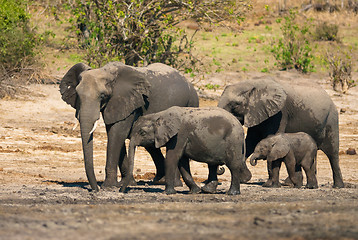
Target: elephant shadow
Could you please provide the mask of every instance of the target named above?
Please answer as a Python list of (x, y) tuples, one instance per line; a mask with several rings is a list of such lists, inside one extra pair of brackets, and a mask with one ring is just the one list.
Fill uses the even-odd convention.
[[(91, 189), (88, 183), (89, 182), (83, 181), (85, 182), (77, 182), (79, 181), (73, 182), (58, 181), (54, 180), (47, 180), (42, 182), (48, 183), (52, 183), (56, 184), (61, 185), (64, 187), (73, 188), (81, 188), (86, 190), (91, 191)], [(102, 182), (98, 183), (101, 184), (101, 183)]]

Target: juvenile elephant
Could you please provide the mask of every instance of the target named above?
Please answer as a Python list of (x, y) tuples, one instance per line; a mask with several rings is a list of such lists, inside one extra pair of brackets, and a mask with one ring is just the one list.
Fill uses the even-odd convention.
[(282, 161), (285, 163), (288, 173), (290, 179), (293, 183), (295, 187), (300, 188), (302, 185), (302, 175), (296, 173), (296, 169), (302, 167), (306, 173), (307, 181), (306, 188), (318, 188), (316, 176), (316, 167), (317, 145), (310, 135), (302, 132), (297, 133), (280, 133), (268, 137), (260, 141), (255, 148), (250, 160), (251, 165), (254, 166), (257, 164), (257, 160), (262, 159), (266, 160), (269, 162), (274, 162), (272, 172), (273, 187), (280, 187), (279, 178), (279, 172)]
[[(166, 145), (167, 153), (165, 162), (166, 178), (166, 185), (165, 192), (172, 195), (176, 192), (174, 188), (174, 171), (178, 166), (185, 182), (192, 192), (196, 193), (201, 190), (195, 183), (190, 173), (189, 164), (189, 158), (193, 159), (200, 162), (206, 162), (209, 166), (209, 178), (203, 190), (207, 192), (215, 192), (217, 185), (217, 177), (216, 172), (219, 165), (226, 164), (231, 172), (231, 184), (228, 194), (233, 195), (240, 193), (240, 179), (247, 180), (251, 178), (251, 174), (245, 163), (244, 132), (240, 123), (233, 115), (222, 109), (216, 107), (210, 108), (190, 108), (172, 107), (164, 111), (140, 117), (133, 127), (129, 147), (130, 171), (132, 174), (134, 162), (134, 154), (136, 146), (153, 146), (158, 148)], [(121, 191), (124, 191), (129, 182), (124, 182)]]
[[(323, 151), (329, 159), (333, 173), (334, 187), (344, 187), (342, 176), (339, 164), (339, 138), (338, 113), (335, 105), (327, 93), (318, 84), (306, 83), (296, 84), (280, 82), (269, 79), (251, 79), (226, 87), (219, 101), (218, 106), (230, 112), (234, 115), (248, 128), (246, 140), (246, 157), (249, 157), (253, 152), (258, 142), (270, 135), (278, 133), (285, 133), (304, 132), (310, 135), (315, 141), (319, 149)], [(268, 186), (272, 186), (272, 164), (268, 163), (269, 180), (263, 185)]]
[[(107, 187), (118, 186), (117, 177), (117, 166), (119, 166), (122, 176), (122, 181), (126, 177), (127, 169), (125, 142), (136, 119), (140, 116), (161, 111), (173, 106), (186, 106), (197, 107), (199, 103), (197, 94), (193, 86), (176, 70), (164, 64), (157, 63), (144, 67), (135, 68), (119, 62), (111, 62), (100, 68), (94, 70), (82, 63), (75, 64), (65, 75), (60, 84), (60, 91), (62, 95), (62, 99), (76, 109), (76, 116), (80, 123), (83, 150), (86, 174), (92, 189), (97, 191), (98, 189), (93, 167), (93, 132), (101, 112), (105, 123), (108, 140), (107, 145), (106, 173), (105, 180), (102, 186)], [(158, 180), (164, 176), (164, 158), (159, 148), (148, 147), (147, 150), (151, 155), (157, 168), (157, 172), (154, 180)]]

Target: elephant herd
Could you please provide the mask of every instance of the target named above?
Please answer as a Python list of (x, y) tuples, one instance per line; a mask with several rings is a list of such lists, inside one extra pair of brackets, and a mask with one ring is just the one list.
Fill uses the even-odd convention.
[[(105, 124), (108, 141), (106, 158), (105, 177), (102, 188), (121, 187), (121, 191), (125, 191), (128, 185), (135, 184), (133, 176), (134, 156), (136, 146), (143, 146), (149, 152), (156, 166), (156, 174), (152, 182), (157, 183), (165, 181), (165, 193), (170, 194), (175, 193), (174, 187), (181, 184), (180, 174), (192, 193), (204, 192), (215, 193), (218, 184), (217, 175), (219, 166), (225, 164), (231, 172), (231, 184), (228, 194), (240, 194), (240, 182), (248, 182), (252, 176), (246, 165), (246, 159), (252, 154), (250, 162), (255, 166), (257, 159), (266, 159), (269, 178), (263, 186), (272, 187), (279, 187), (278, 174), (282, 161), (286, 165), (289, 175), (288, 181), (298, 187), (302, 186), (302, 167), (307, 174), (307, 188), (317, 188), (316, 171), (316, 153), (318, 149), (322, 150), (329, 159), (333, 174), (334, 186), (341, 189), (344, 185), (339, 165), (339, 142), (338, 113), (332, 100), (322, 88), (311, 83), (294, 85), (267, 78), (249, 79), (226, 87), (218, 103), (218, 107), (199, 108), (199, 99), (193, 86), (176, 70), (166, 65), (157, 63), (144, 67), (132, 67), (119, 62), (111, 62), (100, 68), (92, 69), (84, 63), (75, 64), (65, 75), (60, 84), (60, 92), (64, 101), (76, 110), (75, 115), (80, 124), (85, 170), (90, 186), (95, 191), (99, 191), (93, 167), (93, 135), (101, 112)], [(209, 170), (208, 180), (202, 188), (198, 187), (190, 174), (189, 159), (207, 163)], [(122, 178), (120, 182), (116, 181), (118, 167)], [(125, 139), (130, 139), (128, 154), (125, 144)], [(160, 147), (166, 147), (166, 157), (161, 153)], [(245, 137), (242, 124), (248, 129)]]

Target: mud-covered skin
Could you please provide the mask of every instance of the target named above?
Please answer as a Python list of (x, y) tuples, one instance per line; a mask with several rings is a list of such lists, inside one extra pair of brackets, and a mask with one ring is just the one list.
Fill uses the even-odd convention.
[[(173, 106), (182, 106), (197, 107), (199, 103), (197, 94), (193, 86), (176, 70), (166, 65), (158, 63), (152, 64), (147, 67), (137, 68), (125, 65), (119, 62), (111, 62), (98, 69), (93, 69), (82, 63), (76, 64), (66, 73), (61, 82), (60, 87), (62, 99), (76, 109), (76, 116), (80, 122), (82, 142), (86, 174), (92, 189), (99, 190), (93, 168), (93, 134), (95, 123), (99, 118), (101, 112), (105, 123), (108, 140), (107, 145), (106, 174), (102, 187), (120, 186), (117, 180), (117, 167), (119, 167), (123, 179), (127, 177), (128, 167), (125, 145), (125, 141), (128, 137), (134, 121), (140, 116), (161, 111)], [(160, 150), (156, 148), (147, 148), (154, 161), (157, 171), (155, 180), (160, 180), (164, 175), (164, 158)], [(129, 180), (133, 182), (134, 178)]]
[(318, 185), (316, 177), (316, 166), (317, 146), (314, 140), (308, 134), (301, 132), (297, 133), (279, 133), (261, 140), (257, 145), (254, 152), (251, 157), (250, 162), (254, 167), (259, 159), (267, 160), (269, 162), (275, 162), (272, 174), (272, 180), (273, 184), (268, 187), (280, 187), (279, 178), (279, 170), (282, 162), (284, 162), (286, 166), (290, 180), (291, 180), (295, 187), (300, 188), (302, 185), (302, 174), (297, 174), (296, 170), (303, 168), (306, 174), (307, 180), (306, 188), (318, 188)]
[[(192, 192), (197, 192), (199, 188), (194, 181), (190, 173), (189, 164), (189, 158), (209, 165), (209, 178), (204, 188), (204, 192), (215, 192), (217, 185), (217, 167), (225, 163), (231, 172), (231, 185), (228, 194), (234, 195), (240, 193), (240, 179), (247, 180), (251, 178), (251, 174), (245, 163), (244, 132), (240, 123), (233, 115), (222, 109), (217, 107), (205, 108), (190, 108), (172, 107), (164, 111), (157, 113), (144, 116), (138, 119), (133, 128), (129, 148), (130, 170), (133, 170), (134, 154), (134, 150), (136, 146), (146, 146), (153, 145), (158, 148), (162, 146), (166, 146), (167, 152), (165, 163), (166, 169), (166, 186), (165, 193), (172, 194), (176, 192), (174, 188), (174, 174), (178, 164), (184, 180)], [(122, 190), (126, 187), (124, 184)]]
[[(248, 129), (246, 140), (246, 157), (249, 157), (253, 152), (258, 142), (270, 135), (278, 133), (287, 133), (304, 132), (310, 135), (315, 141), (319, 149), (323, 151), (329, 159), (333, 174), (333, 178), (334, 182), (333, 187), (344, 187), (343, 180), (339, 164), (339, 138), (338, 113), (335, 105), (329, 96), (319, 85), (310, 83), (293, 84), (276, 81), (268, 78), (252, 79), (233, 85), (226, 87), (217, 105), (234, 114)], [(268, 166), (269, 178), (265, 185), (272, 185), (272, 166), (268, 161)]]

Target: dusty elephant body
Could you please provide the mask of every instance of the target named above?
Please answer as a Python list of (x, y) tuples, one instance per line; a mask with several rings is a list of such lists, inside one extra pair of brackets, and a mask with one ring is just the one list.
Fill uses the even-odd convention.
[(316, 177), (316, 166), (317, 146), (312, 137), (305, 133), (301, 132), (297, 133), (280, 133), (266, 138), (260, 141), (255, 148), (250, 160), (251, 165), (255, 166), (258, 159), (266, 160), (273, 163), (272, 175), (273, 187), (280, 187), (279, 178), (279, 172), (282, 162), (284, 162), (286, 166), (290, 180), (292, 181), (295, 187), (300, 188), (302, 185), (302, 175), (297, 174), (296, 170), (302, 167), (306, 173), (307, 181), (306, 188), (318, 188), (318, 185)]
[[(210, 108), (188, 108), (172, 107), (164, 111), (140, 117), (134, 126), (131, 135), (131, 139), (129, 147), (130, 171), (133, 171), (134, 153), (136, 146), (153, 146), (157, 147), (166, 146), (167, 152), (165, 161), (166, 175), (166, 184), (165, 193), (170, 194), (175, 193), (174, 186), (174, 172), (178, 165), (184, 180), (192, 192), (199, 192), (200, 188), (196, 185), (190, 173), (189, 164), (189, 158), (201, 162), (206, 162), (209, 166), (209, 178), (203, 190), (207, 192), (215, 192), (217, 185), (217, 166), (226, 164), (231, 172), (231, 184), (228, 194), (240, 194), (240, 179), (247, 180), (251, 178), (251, 174), (245, 163), (244, 134), (243, 128), (237, 119), (225, 110), (216, 107)], [(126, 188), (127, 183), (124, 183), (121, 192)]]
[[(246, 157), (249, 157), (253, 152), (258, 142), (270, 135), (278, 133), (287, 133), (304, 132), (310, 135), (315, 141), (319, 149), (323, 151), (329, 159), (333, 174), (334, 187), (344, 187), (343, 181), (339, 164), (339, 136), (338, 113), (335, 105), (327, 93), (318, 85), (310, 83), (294, 84), (275, 81), (271, 79), (251, 79), (237, 84), (226, 87), (217, 106), (221, 107), (235, 115), (248, 129), (246, 140)], [(272, 166), (268, 163), (269, 180), (263, 185), (268, 186), (272, 186)]]
[[(101, 112), (105, 123), (108, 140), (107, 146), (106, 173), (105, 180), (102, 186), (107, 187), (118, 186), (117, 177), (117, 166), (119, 166), (123, 179), (128, 175), (125, 144), (134, 121), (140, 116), (161, 111), (173, 106), (188, 106), (197, 107), (199, 103), (197, 94), (193, 86), (176, 70), (163, 64), (157, 63), (141, 68), (130, 67), (119, 62), (112, 62), (98, 69), (93, 69), (82, 63), (74, 65), (66, 74), (61, 81), (60, 88), (62, 99), (76, 109), (76, 116), (80, 123), (85, 166), (87, 177), (93, 190), (98, 190), (97, 184), (93, 168), (93, 134), (95, 123), (99, 118)], [(147, 148), (155, 163), (157, 170), (155, 180), (158, 180), (164, 176), (164, 157), (158, 148)]]

